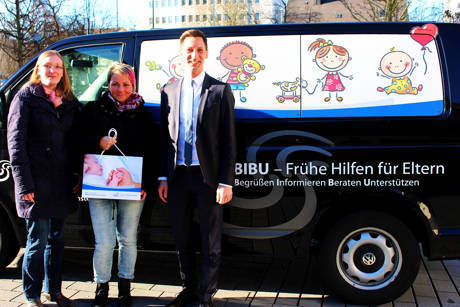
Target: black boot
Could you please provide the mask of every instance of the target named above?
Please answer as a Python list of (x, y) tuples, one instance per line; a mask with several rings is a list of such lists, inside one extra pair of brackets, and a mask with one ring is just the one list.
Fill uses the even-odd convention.
[(95, 298), (92, 304), (93, 307), (104, 307), (108, 305), (108, 297), (109, 287), (108, 282), (104, 283), (97, 283), (96, 291), (95, 294)]
[(119, 278), (118, 285), (118, 297), (117, 306), (122, 307), (127, 307), (131, 306), (131, 296), (130, 292), (131, 284), (129, 279)]

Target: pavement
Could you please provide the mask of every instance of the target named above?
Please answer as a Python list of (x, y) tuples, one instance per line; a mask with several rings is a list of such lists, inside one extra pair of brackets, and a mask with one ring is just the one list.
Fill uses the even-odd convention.
[[(328, 293), (319, 281), (320, 269), (311, 261), (297, 259), (290, 261), (271, 259), (255, 259), (251, 257), (223, 258), (218, 290), (215, 296), (215, 305), (221, 307), (271, 306), (282, 307), (286, 306), (333, 307), (357, 307), (358, 305), (347, 304)], [(397, 300), (380, 306), (387, 307), (413, 307), (460, 306), (460, 260), (430, 261), (422, 257), (422, 264), (416, 280), (410, 289)], [(139, 252), (136, 270), (136, 277), (132, 283), (133, 307), (142, 306), (164, 306), (174, 298), (181, 290), (177, 264), (175, 255)], [(90, 306), (96, 286), (91, 280), (91, 273), (92, 250), (66, 250), (63, 273), (63, 294), (74, 300), (76, 306)], [(22, 248), (17, 257), (0, 276), (0, 307), (26, 306), (22, 291), (21, 268), (23, 250)], [(114, 307), (117, 294), (117, 281), (109, 283), (110, 287), (109, 294), (110, 302)], [(56, 306), (56, 303), (48, 302), (42, 297), (46, 306)], [(116, 271), (114, 270), (112, 280), (116, 280)]]

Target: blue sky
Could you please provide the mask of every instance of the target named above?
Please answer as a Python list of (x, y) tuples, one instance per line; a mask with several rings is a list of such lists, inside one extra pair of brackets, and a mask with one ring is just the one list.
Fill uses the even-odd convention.
[[(118, 14), (119, 26), (129, 29), (132, 29), (139, 25), (139, 20), (143, 18), (147, 22), (149, 17), (148, 6), (148, 0), (118, 0)], [(90, 0), (90, 5), (96, 16), (96, 23), (98, 24), (105, 23), (103, 24), (111, 23), (112, 26), (116, 27), (116, 6), (117, 0)], [(84, 14), (85, 10), (85, 0), (70, 0), (65, 9), (72, 11), (74, 10)], [(104, 20), (100, 19), (104, 17)]]

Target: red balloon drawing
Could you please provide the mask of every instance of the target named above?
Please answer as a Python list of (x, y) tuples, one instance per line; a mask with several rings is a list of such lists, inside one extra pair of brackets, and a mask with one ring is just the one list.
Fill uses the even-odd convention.
[(425, 45), (429, 43), (431, 41), (436, 37), (438, 33), (438, 29), (436, 25), (432, 24), (426, 24), (421, 27), (415, 27), (411, 29), (410, 34), (412, 38), (420, 44), (421, 44), (423, 50), (425, 49)]

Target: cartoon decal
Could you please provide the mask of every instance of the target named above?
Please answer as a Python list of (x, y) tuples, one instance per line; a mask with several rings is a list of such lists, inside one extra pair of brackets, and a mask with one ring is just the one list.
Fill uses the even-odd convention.
[(377, 87), (377, 91), (389, 94), (393, 93), (398, 94), (410, 94), (417, 95), (422, 89), (424, 85), (420, 84), (416, 87), (412, 87), (412, 82), (409, 77), (418, 65), (418, 63), (414, 63), (412, 58), (405, 52), (401, 51), (395, 51), (393, 46), (390, 52), (386, 53), (382, 58), (380, 62), (380, 67), (378, 68), (382, 73), (377, 72), (377, 76), (381, 76), (386, 78), (391, 79), (391, 85), (384, 87)]
[(272, 84), (279, 87), (281, 90), (282, 94), (276, 96), (276, 100), (281, 103), (282, 103), (286, 100), (292, 100), (296, 103), (300, 101), (301, 97), (297, 90), (299, 90), (302, 88), (306, 89), (307, 85), (307, 81), (305, 80), (299, 80), (301, 79), (297, 77), (295, 81), (287, 81), (273, 82)]
[(328, 97), (323, 98), (325, 102), (329, 102), (331, 99), (331, 92), (336, 92), (336, 100), (340, 102), (343, 101), (343, 97), (339, 96), (339, 92), (343, 92), (345, 88), (341, 80), (340, 76), (352, 80), (353, 76), (351, 75), (347, 76), (339, 72), (348, 64), (351, 59), (348, 52), (344, 47), (333, 44), (330, 40), (326, 42), (323, 38), (319, 38), (311, 44), (308, 49), (311, 52), (317, 49), (314, 61), (320, 69), (328, 72), (325, 76), (318, 80), (318, 82), (322, 82), (323, 87), (322, 90), (328, 92)]
[(425, 75), (427, 71), (427, 64), (425, 56), (427, 49), (431, 54), (432, 52), (426, 45), (430, 42), (437, 36), (438, 32), (438, 28), (433, 24), (426, 24), (421, 27), (415, 27), (411, 29), (410, 34), (411, 38), (417, 42), (422, 46), (421, 50), (423, 50), (423, 58), (425, 66), (425, 70), (424, 73)]
[(256, 79), (257, 78), (253, 75), (259, 72), (261, 70), (265, 69), (265, 66), (260, 64), (260, 63), (253, 59), (242, 56), (242, 66), (237, 69), (238, 70), (238, 74), (236, 78), (239, 82), (245, 84), (243, 85), (248, 86), (248, 82)]
[[(169, 61), (169, 73), (163, 69), (162, 65), (158, 64), (157, 65), (155, 61), (146, 61), (145, 64), (149, 69), (149, 71), (162, 71), (169, 79), (167, 82), (167, 84), (171, 83), (177, 79), (182, 77), (184, 74), (184, 65), (182, 57), (179, 55), (177, 55), (167, 61)], [(162, 84), (158, 83), (156, 83), (156, 90), (160, 90), (162, 86)]]
[(248, 43), (241, 41), (235, 41), (226, 44), (221, 50), (220, 54), (217, 58), (224, 67), (230, 71), (218, 79), (223, 80), (230, 85), (233, 92), (238, 92), (238, 95), (241, 102), (246, 102), (246, 97), (242, 95), (242, 91), (245, 90), (248, 85), (249, 81), (255, 80), (255, 74), (266, 68), (257, 61), (253, 59), (257, 56), (253, 53), (252, 47)]

